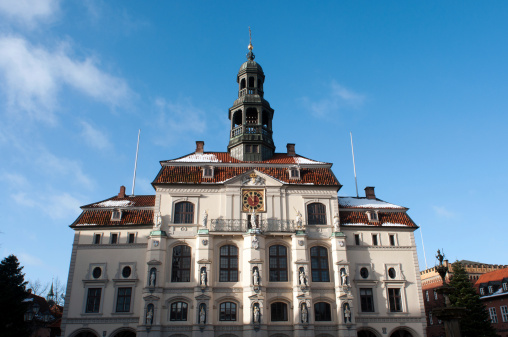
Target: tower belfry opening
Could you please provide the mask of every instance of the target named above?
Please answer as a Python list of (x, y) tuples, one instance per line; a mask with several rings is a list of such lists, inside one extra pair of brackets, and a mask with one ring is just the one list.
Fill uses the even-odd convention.
[(231, 122), (230, 138), (228, 149), (232, 157), (242, 161), (261, 161), (266, 160), (272, 157), (275, 151), (275, 147), (272, 136), (272, 123), (274, 111), (270, 106), (269, 102), (264, 99), (263, 87), (265, 76), (262, 68), (255, 60), (253, 48), (251, 40), (248, 47), (247, 61), (241, 65), (240, 69), (237, 76), (237, 82), (239, 86), (238, 96), (233, 105), (229, 110), (229, 118)]

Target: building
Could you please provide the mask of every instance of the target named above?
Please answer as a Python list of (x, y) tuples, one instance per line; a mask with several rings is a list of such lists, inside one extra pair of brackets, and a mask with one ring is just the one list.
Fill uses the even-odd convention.
[(486, 273), (480, 276), (480, 277), (475, 284), (481, 299), (485, 305), (489, 313), (492, 325), (496, 330), (497, 334), (502, 337), (508, 337), (508, 267), (505, 268)]
[(61, 322), (63, 308), (54, 302), (53, 283), (51, 289), (46, 299), (44, 297), (38, 296), (32, 293), (32, 289), (28, 289), (28, 293), (27, 298), (22, 301), (27, 303), (27, 309), (24, 315), (24, 320), (26, 323), (31, 337), (49, 337), (60, 336), (61, 334), (60, 326)]
[(127, 196), (122, 185), (119, 195), (81, 207), (83, 212), (71, 226), (75, 233), (71, 259), (62, 327), (63, 335), (73, 337), (180, 336), (306, 336), (425, 337), (425, 319), (416, 247), (413, 232), (418, 228), (407, 214), (408, 209), (377, 199), (373, 187), (365, 187), (366, 197), (337, 197), (341, 185), (331, 170), (332, 164), (309, 159), (296, 153), (294, 144), (287, 144), (287, 152), (276, 154), (272, 134), (274, 111), (264, 97), (263, 87), (265, 76), (249, 45), (249, 52), (237, 75), (238, 97), (229, 111), (230, 139), (226, 152), (206, 152), (202, 141), (196, 142), (196, 152), (175, 159), (162, 161), (160, 170), (153, 182), (155, 195)]
[[(427, 337), (444, 337), (445, 335), (443, 322), (432, 316), (432, 310), (435, 308), (444, 307), (444, 297), (435, 290), (442, 286), (442, 279), (434, 266), (420, 272), (423, 291), (423, 295), (425, 308), (425, 312), (427, 320)], [(487, 264), (465, 260), (457, 261), (462, 264), (472, 284), (475, 284), (485, 273), (489, 273), (493, 271), (499, 270), (508, 266)], [(444, 260), (444, 265), (449, 267), (449, 271), (446, 276), (446, 280), (449, 281), (453, 276), (453, 265), (448, 262), (448, 260)]]

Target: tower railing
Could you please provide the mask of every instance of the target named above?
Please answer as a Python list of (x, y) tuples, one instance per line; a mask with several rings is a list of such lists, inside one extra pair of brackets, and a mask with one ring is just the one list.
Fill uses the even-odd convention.
[(258, 95), (263, 96), (263, 91), (257, 88), (246, 88), (239, 90), (238, 98), (239, 96), (239, 98), (244, 96), (248, 94), (251, 95)]
[(231, 132), (230, 138), (233, 138), (239, 136), (243, 134), (261, 134), (268, 137), (271, 136), (273, 132), (266, 127), (266, 126), (259, 125), (255, 125), (249, 124), (251, 125), (240, 125), (232, 129)]

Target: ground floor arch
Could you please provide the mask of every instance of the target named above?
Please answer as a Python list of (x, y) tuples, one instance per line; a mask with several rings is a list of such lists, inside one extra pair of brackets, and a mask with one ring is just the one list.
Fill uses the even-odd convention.
[(373, 329), (367, 328), (361, 328), (357, 333), (357, 337), (379, 337), (379, 333), (378, 335)]
[(79, 329), (71, 334), (70, 337), (99, 337), (98, 333), (90, 329)]
[(136, 333), (133, 329), (129, 329), (121, 328), (111, 334), (111, 337), (136, 337)]
[(390, 334), (390, 337), (416, 337), (416, 335), (414, 335), (410, 332), (407, 330), (403, 328), (398, 328)]

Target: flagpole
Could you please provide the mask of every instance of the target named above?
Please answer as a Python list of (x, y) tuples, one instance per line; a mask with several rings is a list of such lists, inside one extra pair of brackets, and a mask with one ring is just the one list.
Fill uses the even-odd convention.
[(135, 164), (134, 171), (132, 188), (132, 192), (131, 196), (134, 196), (135, 187), (136, 173), (137, 169), (138, 153), (139, 149), (140, 133), (140, 128), (138, 131), (137, 147), (136, 151)]
[(357, 197), (359, 197), (358, 190), (357, 179), (355, 163), (354, 149), (353, 145), (352, 132), (350, 132), (351, 141), (352, 153), (353, 160), (354, 172), (355, 179), (356, 193)]

